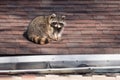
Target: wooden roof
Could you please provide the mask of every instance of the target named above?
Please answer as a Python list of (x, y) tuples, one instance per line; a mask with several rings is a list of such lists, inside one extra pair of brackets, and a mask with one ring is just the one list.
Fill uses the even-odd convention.
[[(17, 0), (12, 1), (10, 0), (6, 0), (2, 1), (2, 0), (0, 2), (0, 55), (8, 55), (29, 54), (102, 54), (113, 54), (120, 53), (120, 0), (69, 0), (23, 0), (25, 1)], [(68, 16), (66, 18), (67, 25), (63, 34), (63, 40), (59, 42), (54, 42), (44, 45), (35, 44), (29, 41), (25, 38), (24, 39), (23, 34), (30, 21), (35, 17), (39, 15), (47, 15), (52, 13), (54, 12)]]

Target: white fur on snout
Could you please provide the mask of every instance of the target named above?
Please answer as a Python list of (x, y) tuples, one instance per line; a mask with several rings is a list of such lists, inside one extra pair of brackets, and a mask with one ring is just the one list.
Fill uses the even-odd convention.
[(58, 29), (59, 28), (62, 26), (58, 25)]
[(56, 23), (55, 27), (59, 26), (57, 25)]

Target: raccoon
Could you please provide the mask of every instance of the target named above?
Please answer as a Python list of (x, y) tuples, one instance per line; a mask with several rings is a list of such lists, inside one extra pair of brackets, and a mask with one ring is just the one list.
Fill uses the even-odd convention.
[(61, 37), (64, 29), (65, 23), (65, 16), (59, 16), (55, 14), (52, 14), (48, 16), (39, 16), (32, 20), (27, 28), (26, 33), (27, 38), (31, 41), (38, 44), (46, 44), (52, 41), (57, 41), (61, 40)]

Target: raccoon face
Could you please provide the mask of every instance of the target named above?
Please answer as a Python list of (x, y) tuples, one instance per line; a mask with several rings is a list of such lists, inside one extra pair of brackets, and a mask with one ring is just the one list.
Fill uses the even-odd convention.
[(49, 22), (51, 27), (58, 32), (60, 32), (64, 26), (65, 24), (65, 20), (64, 22), (65, 16), (57, 16), (54, 14), (52, 14), (50, 18), (50, 21)]

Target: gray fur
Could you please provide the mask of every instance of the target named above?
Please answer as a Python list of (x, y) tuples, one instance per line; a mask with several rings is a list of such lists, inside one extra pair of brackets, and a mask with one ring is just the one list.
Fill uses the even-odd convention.
[[(64, 20), (64, 16), (58, 16), (55, 14), (51, 14), (53, 15), (45, 16), (39, 16), (32, 20), (29, 25), (26, 31), (27, 36), (29, 40), (33, 41), (33, 42), (42, 44), (42, 43), (38, 41), (43, 41), (43, 44), (47, 44), (45, 42), (47, 38), (48, 43), (49, 42), (53, 40), (57, 40), (55, 41), (61, 40), (61, 37), (63, 32), (65, 21)], [(37, 40), (38, 39), (40, 40)]]

